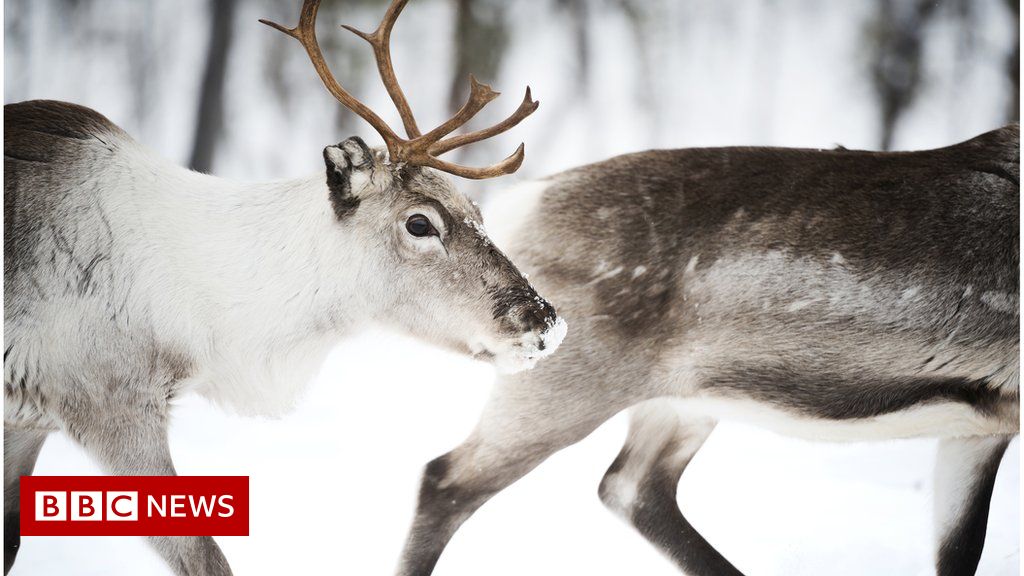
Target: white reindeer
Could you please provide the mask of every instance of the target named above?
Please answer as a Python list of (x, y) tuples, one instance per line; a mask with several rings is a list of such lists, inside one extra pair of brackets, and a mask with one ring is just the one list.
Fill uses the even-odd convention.
[[(157, 158), (97, 112), (76, 105), (50, 101), (32, 101), (4, 106), (5, 409), (4, 432), (5, 573), (11, 569), (19, 544), (18, 477), (30, 473), (47, 434), (61, 430), (85, 448), (108, 473), (126, 475), (174, 475), (166, 434), (169, 402), (191, 390), (242, 413), (265, 414), (286, 410), (339, 336), (375, 321), (441, 346), (489, 360), (510, 371), (528, 368), (558, 347), (567, 326), (483, 232), (479, 210), (440, 173), (483, 179), (514, 172), (524, 159), (523, 146), (501, 163), (485, 168), (469, 168), (442, 161), (435, 156), (506, 131), (537, 109), (529, 94), (509, 119), (487, 129), (447, 138), (498, 94), (473, 79), (470, 100), (453, 118), (422, 135), (391, 69), (388, 35), (406, 0), (395, 0), (374, 34), (357, 33), (372, 43), (383, 80), (402, 117), (408, 139), (403, 139), (335, 81), (321, 55), (314, 30), (318, 1), (305, 1), (297, 28), (274, 27), (301, 41), (329, 92), (371, 124), (385, 140), (387, 153), (370, 150), (358, 137), (324, 149), (325, 173), (298, 180), (263, 184), (240, 184), (188, 171)], [(229, 575), (227, 561), (211, 537), (156, 537), (149, 539), (177, 575)]]
[(600, 483), (599, 498), (691, 576), (741, 575), (687, 520), (677, 507), (676, 485), (688, 464), (720, 419), (738, 419), (804, 438), (839, 441), (918, 437), (940, 437), (936, 479), (937, 571), (940, 576), (973, 575), (980, 559), (994, 478), (1006, 446), (1019, 429), (1019, 129), (1015, 124), (940, 150), (892, 153), (759, 148), (656, 150), (617, 157), (521, 186), (507, 193), (525, 216), (508, 248), (573, 327), (558, 354), (534, 370), (500, 379), (475, 429), (464, 443), (425, 467), (418, 507), (398, 571), (402, 576), (429, 575), (450, 537), (481, 504), (561, 449), (580, 440), (611, 416), (630, 407), (631, 425), (625, 445)]

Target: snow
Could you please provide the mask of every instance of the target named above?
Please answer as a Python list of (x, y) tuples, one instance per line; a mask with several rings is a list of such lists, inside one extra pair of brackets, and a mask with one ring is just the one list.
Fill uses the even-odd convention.
[[(560, 317), (554, 320), (549, 319), (546, 321), (548, 328), (541, 336), (544, 345), (540, 351), (546, 351), (550, 350), (555, 351), (562, 342), (568, 331), (568, 323)], [(546, 301), (538, 300), (542, 306), (546, 305)]]
[[(183, 400), (175, 411), (170, 444), (180, 474), (249, 474), (252, 501), (250, 537), (217, 537), (236, 574), (387, 574), (393, 569), (414, 509), (419, 473), (426, 462), (453, 447), (468, 434), (485, 401), (494, 372), (488, 365), (428, 348), (404, 338), (374, 332), (346, 342), (333, 353), (296, 412), (276, 421), (228, 416), (195, 396)], [(680, 502), (692, 523), (743, 571), (765, 576), (896, 574), (931, 575), (931, 474), (936, 442), (928, 440), (856, 444), (818, 444), (790, 439), (743, 425), (721, 424), (698, 454), (680, 483)], [(597, 500), (597, 484), (625, 439), (625, 415), (618, 415), (580, 443), (565, 450), (485, 505), (456, 535), (437, 567), (437, 574), (613, 574), (676, 575), (675, 568)], [(26, 538), (12, 576), (38, 574), (115, 575), (170, 574), (141, 538)], [(1019, 442), (1014, 440), (998, 474), (981, 574), (1005, 576), (1019, 573)], [(57, 434), (45, 446), (36, 471), (40, 474), (94, 474), (99, 472), (79, 448)]]

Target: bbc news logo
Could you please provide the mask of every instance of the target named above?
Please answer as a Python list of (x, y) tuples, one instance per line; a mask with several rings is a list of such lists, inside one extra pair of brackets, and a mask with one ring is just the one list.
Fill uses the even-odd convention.
[(138, 492), (106, 491), (78, 491), (74, 492), (52, 491), (37, 491), (35, 495), (35, 521), (64, 521), (68, 520), (79, 521), (133, 521), (138, 519)]
[[(40, 491), (35, 493), (35, 521), (63, 521), (69, 519), (75, 521), (138, 521), (139, 492), (107, 491), (86, 491), (58, 492)], [(195, 495), (191, 494), (157, 495), (149, 494), (146, 499), (146, 512), (149, 517), (173, 517), (184, 518), (190, 515), (197, 517), (210, 517), (214, 514), (225, 519), (234, 515), (233, 495)]]
[(21, 534), (28, 536), (74, 536), (103, 535), (172, 536), (205, 535), (211, 536), (248, 535), (249, 506), (248, 477), (152, 476), (82, 477), (22, 476), (20, 486), (21, 518)]

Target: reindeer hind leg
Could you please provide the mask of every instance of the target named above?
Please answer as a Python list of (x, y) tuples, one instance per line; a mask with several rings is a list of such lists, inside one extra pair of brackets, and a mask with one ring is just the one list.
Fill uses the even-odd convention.
[(938, 576), (969, 576), (975, 574), (984, 547), (990, 503), (996, 476), (1002, 457), (1011, 439), (1008, 435), (941, 439), (939, 446), (936, 465), (935, 506), (935, 519), (939, 543), (936, 561)]

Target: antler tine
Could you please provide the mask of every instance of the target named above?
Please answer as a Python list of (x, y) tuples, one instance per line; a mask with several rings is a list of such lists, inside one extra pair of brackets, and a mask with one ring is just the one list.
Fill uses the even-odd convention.
[(490, 138), (511, 129), (535, 111), (539, 105), (539, 101), (533, 101), (530, 88), (528, 86), (523, 101), (513, 114), (501, 122), (490, 127), (439, 141), (430, 146), (428, 150), (430, 155), (437, 156), (466, 145)]
[[(298, 40), (302, 44), (319, 76), (330, 93), (340, 102), (368, 122), (383, 138), (391, 155), (397, 155), (401, 144), (401, 138), (375, 113), (343, 88), (335, 79), (324, 59), (316, 37), (315, 24), (320, 0), (304, 0), (298, 25), (293, 28), (287, 28), (277, 23), (263, 19), (259, 21)], [(408, 0), (396, 0), (395, 4), (403, 4)]]
[(399, 113), (409, 139), (415, 139), (421, 135), (410, 107), (397, 79), (394, 71), (390, 53), (390, 37), (392, 29), (397, 19), (409, 0), (394, 0), (389, 7), (383, 19), (374, 32), (368, 34), (348, 25), (341, 26), (367, 41), (372, 46), (380, 75), (387, 90)]
[(423, 161), (424, 165), (458, 176), (469, 179), (485, 179), (514, 173), (520, 168), (525, 156), (525, 146), (521, 143), (514, 153), (500, 162), (487, 167), (477, 168), (468, 167), (444, 161), (430, 155)]
[(408, 139), (401, 138), (372, 110), (349, 93), (335, 80), (326, 63), (316, 38), (315, 23), (320, 0), (304, 0), (298, 25), (292, 29), (262, 18), (260, 22), (296, 39), (302, 44), (322, 81), (329, 91), (337, 100), (367, 121), (384, 139), (391, 161), (398, 165), (426, 166), (458, 176), (473, 179), (483, 179), (514, 173), (521, 165), (525, 156), (524, 145), (520, 145), (514, 153), (500, 162), (487, 167), (475, 168), (463, 166), (441, 160), (436, 156), (459, 147), (500, 134), (515, 126), (537, 109), (539, 103), (533, 100), (529, 87), (522, 102), (515, 112), (503, 121), (488, 128), (445, 139), (451, 133), (468, 122), (500, 94), (470, 75), (470, 94), (468, 100), (454, 116), (426, 134), (421, 134), (394, 72), (390, 52), (390, 37), (393, 26), (409, 0), (392, 0), (383, 19), (374, 32), (366, 33), (347, 25), (343, 27), (370, 43), (374, 51), (380, 76), (402, 119)]
[(451, 118), (418, 139), (419, 143), (425, 144), (424, 148), (427, 148), (469, 121), (488, 103), (498, 97), (500, 93), (495, 91), (488, 85), (479, 82), (471, 73), (469, 77), (471, 87), (470, 95), (463, 107)]

